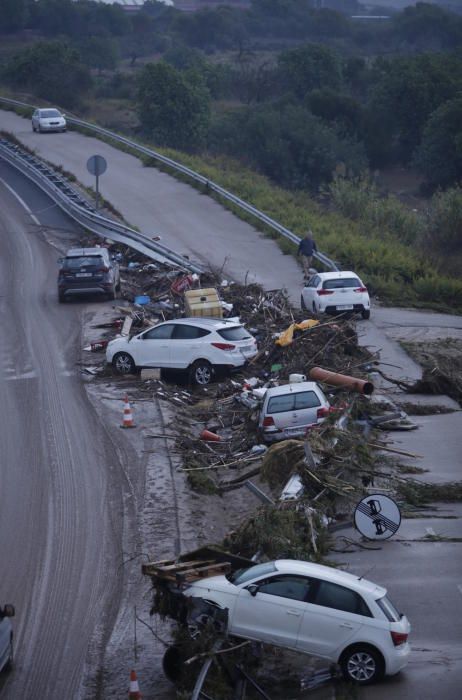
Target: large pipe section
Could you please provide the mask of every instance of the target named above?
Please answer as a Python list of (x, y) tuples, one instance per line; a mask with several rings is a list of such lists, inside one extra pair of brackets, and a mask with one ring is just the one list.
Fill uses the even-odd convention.
[(309, 372), (310, 378), (316, 381), (320, 381), (330, 385), (343, 387), (362, 394), (367, 395), (373, 394), (374, 386), (372, 382), (326, 370), (319, 367), (314, 367)]

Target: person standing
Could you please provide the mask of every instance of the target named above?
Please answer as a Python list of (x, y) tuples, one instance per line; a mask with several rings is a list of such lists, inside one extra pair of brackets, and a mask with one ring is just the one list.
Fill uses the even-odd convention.
[(305, 235), (304, 239), (301, 239), (298, 247), (297, 257), (301, 255), (304, 274), (304, 278), (308, 277), (309, 271), (312, 263), (313, 253), (318, 250), (315, 242), (313, 238), (313, 232), (309, 229)]

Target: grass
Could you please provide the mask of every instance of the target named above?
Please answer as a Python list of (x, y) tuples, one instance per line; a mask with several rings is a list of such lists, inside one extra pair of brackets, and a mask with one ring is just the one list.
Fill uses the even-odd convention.
[[(339, 212), (330, 211), (303, 191), (287, 191), (273, 184), (266, 178), (227, 157), (188, 154), (142, 142), (130, 136), (131, 140), (155, 149), (159, 153), (179, 162), (238, 196), (300, 236), (310, 226), (320, 249), (344, 268), (352, 268), (361, 275), (373, 294), (382, 301), (395, 305), (429, 308), (449, 313), (462, 312), (462, 281), (458, 278), (440, 274), (434, 268), (433, 261), (420, 254), (414, 244), (418, 223), (415, 216), (404, 213), (392, 199), (378, 200), (374, 192), (367, 192), (360, 182), (355, 187), (350, 183), (337, 198), (337, 206), (350, 214), (351, 218)], [(212, 193), (223, 205), (276, 241), (284, 254), (295, 254), (296, 246), (239, 208)], [(102, 139), (118, 149), (140, 158), (146, 167), (153, 165), (202, 190), (203, 186), (154, 159), (142, 156), (133, 148), (106, 137)], [(95, 136), (90, 130), (78, 127), (82, 133)], [(27, 110), (14, 108), (24, 115)], [(360, 217), (362, 209), (367, 213)]]

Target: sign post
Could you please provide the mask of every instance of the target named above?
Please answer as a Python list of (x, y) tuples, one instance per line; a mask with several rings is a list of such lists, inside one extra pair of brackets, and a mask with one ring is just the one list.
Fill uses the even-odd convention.
[(97, 155), (92, 155), (87, 161), (87, 170), (96, 177), (96, 182), (95, 193), (96, 191), (95, 206), (97, 212), (99, 208), (99, 176), (105, 173), (107, 169), (107, 163), (104, 157)]
[(401, 513), (395, 501), (389, 497), (382, 494), (372, 494), (362, 499), (356, 507), (354, 515), (354, 521), (356, 529), (365, 537), (372, 540), (384, 540), (389, 538), (396, 533), (400, 526), (401, 520)]

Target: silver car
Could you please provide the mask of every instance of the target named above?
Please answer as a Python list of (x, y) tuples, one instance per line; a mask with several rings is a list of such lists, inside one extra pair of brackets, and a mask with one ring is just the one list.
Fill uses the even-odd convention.
[(67, 126), (65, 116), (55, 108), (45, 108), (43, 109), (36, 109), (33, 114), (32, 119), (32, 130), (39, 133), (46, 132), (66, 132)]
[(13, 633), (10, 618), (14, 616), (15, 610), (13, 605), (8, 604), (0, 608), (0, 671), (5, 670), (10, 670), (13, 663)]

